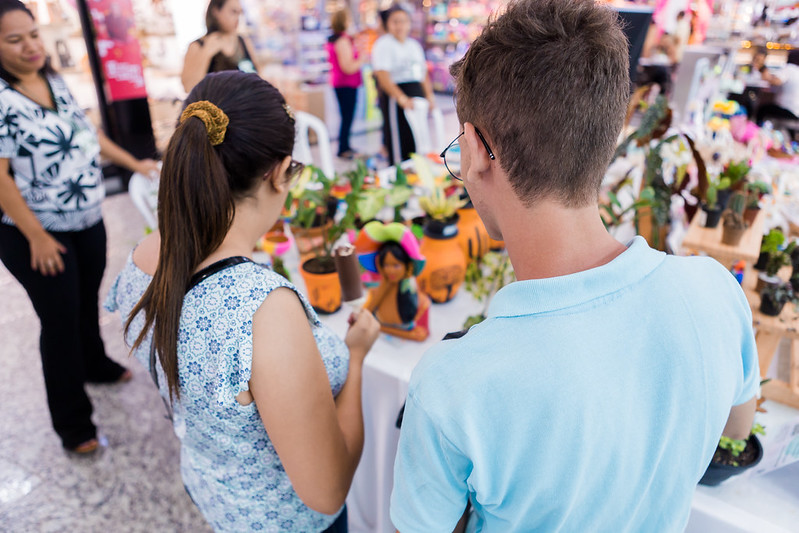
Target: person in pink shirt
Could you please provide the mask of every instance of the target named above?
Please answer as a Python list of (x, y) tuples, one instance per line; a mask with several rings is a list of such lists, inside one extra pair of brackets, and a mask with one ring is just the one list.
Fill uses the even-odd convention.
[(355, 46), (352, 36), (347, 33), (351, 20), (348, 10), (342, 9), (333, 13), (331, 20), (331, 28), (333, 33), (330, 37), (326, 46), (329, 55), (331, 83), (335, 90), (341, 114), (341, 123), (339, 133), (339, 140), (338, 157), (346, 159), (354, 159), (355, 152), (350, 145), (350, 134), (353, 121), (358, 87), (362, 85), (361, 69), (363, 62)]

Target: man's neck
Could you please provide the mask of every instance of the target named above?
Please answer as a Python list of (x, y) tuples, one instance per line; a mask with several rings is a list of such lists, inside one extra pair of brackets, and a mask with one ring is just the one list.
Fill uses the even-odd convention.
[(520, 208), (507, 213), (502, 229), (505, 243), (518, 280), (547, 278), (568, 275), (598, 267), (609, 262), (626, 250), (625, 246), (610, 236), (603, 225), (596, 206), (574, 209), (564, 207), (554, 202), (545, 201), (530, 209)]

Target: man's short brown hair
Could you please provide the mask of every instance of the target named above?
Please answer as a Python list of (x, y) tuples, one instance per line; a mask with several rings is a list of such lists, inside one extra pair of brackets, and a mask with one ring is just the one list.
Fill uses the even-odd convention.
[(630, 92), (628, 44), (614, 11), (591, 0), (518, 0), (511, 3), (503, 14), (490, 20), (480, 36), (472, 44), (464, 58), (451, 67), (456, 84), (456, 105), (460, 123), (470, 122), (487, 135), (517, 195), (529, 206), (544, 198), (553, 199), (568, 207), (581, 207), (597, 201), (599, 188), (615, 147), (623, 121)]

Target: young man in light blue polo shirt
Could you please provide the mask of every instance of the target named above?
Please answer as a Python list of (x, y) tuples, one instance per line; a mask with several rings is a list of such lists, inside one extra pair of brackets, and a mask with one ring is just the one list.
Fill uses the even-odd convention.
[(752, 427), (759, 374), (750, 310), (743, 292), (723, 266), (711, 259), (668, 256), (651, 249), (639, 236), (625, 247), (606, 233), (597, 208), (599, 187), (621, 129), (629, 93), (627, 42), (613, 12), (593, 0), (519, 0), (489, 24), (452, 71), (456, 81), (457, 112), (461, 123), (461, 178), (491, 237), (505, 241), (518, 281), (502, 289), (492, 301), (487, 320), (460, 339), (442, 342), (427, 353), (412, 375), (396, 461), (391, 516), (400, 533), (453, 531), (469, 500), (474, 511), (468, 529), (487, 532), (683, 532), (695, 487), (707, 466), (722, 433), (743, 439)]

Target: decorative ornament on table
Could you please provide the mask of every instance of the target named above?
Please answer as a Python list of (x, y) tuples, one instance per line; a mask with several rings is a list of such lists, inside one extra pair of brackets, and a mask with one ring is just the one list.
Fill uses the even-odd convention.
[(423, 228), (424, 235), (421, 245), (421, 252), (427, 259), (427, 265), (418, 278), (420, 290), (428, 295), (435, 303), (445, 303), (453, 298), (464, 281), (466, 262), (462, 247), (458, 240), (458, 216), (457, 211), (467, 203), (456, 195), (446, 196), (441, 186), (435, 186), (429, 196), (420, 198), (419, 203), (427, 215)]
[(416, 277), (425, 267), (425, 259), (420, 250), (419, 243), (409, 228), (401, 223), (384, 224), (374, 220), (364, 226), (355, 242), (355, 246), (361, 266), (368, 271), (379, 274), (381, 279), (378, 287), (370, 289), (364, 307), (373, 312), (380, 323), (383, 332), (410, 340), (423, 341), (429, 337), (429, 318), (430, 300), (424, 293), (417, 291)]
[[(333, 255), (334, 248), (342, 241), (351, 240), (355, 226), (358, 198), (363, 188), (363, 172), (350, 177), (350, 186), (342, 204), (347, 207), (343, 213), (338, 212), (339, 201), (329, 194), (336, 180), (327, 178), (317, 167), (307, 167), (298, 183), (289, 194), (285, 206), (291, 213), (292, 231), (301, 254), (300, 272), (305, 283), (309, 300), (316, 311), (325, 314), (333, 313), (340, 308), (342, 295)], [(315, 242), (304, 252), (297, 231), (301, 234), (301, 230), (311, 226), (320, 219), (325, 221), (318, 231)]]

